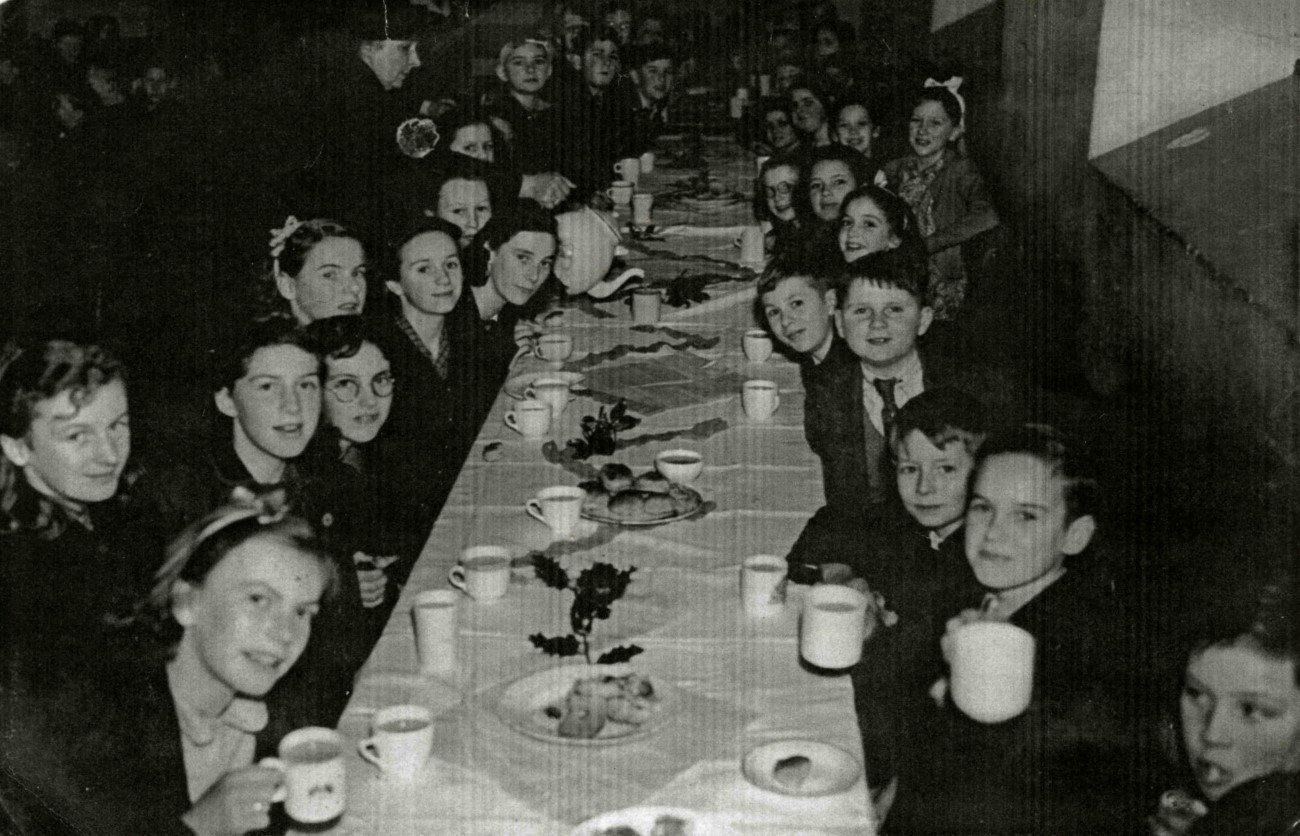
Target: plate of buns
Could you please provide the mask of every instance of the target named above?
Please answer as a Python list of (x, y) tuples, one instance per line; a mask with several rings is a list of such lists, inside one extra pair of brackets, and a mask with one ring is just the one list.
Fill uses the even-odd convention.
[(692, 488), (672, 482), (655, 470), (637, 476), (625, 465), (610, 462), (601, 468), (597, 479), (579, 484), (586, 492), (581, 514), (586, 519), (598, 522), (630, 527), (654, 526), (690, 518), (705, 506), (702, 496)]

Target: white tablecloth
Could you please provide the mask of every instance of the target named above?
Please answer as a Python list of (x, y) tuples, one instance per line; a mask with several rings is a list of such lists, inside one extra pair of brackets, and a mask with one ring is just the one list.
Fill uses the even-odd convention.
[[(752, 291), (733, 287), (734, 297), (712, 300), (699, 315), (664, 313), (678, 331), (722, 339), (715, 347), (693, 352), (712, 361), (699, 374), (773, 379), (780, 385), (781, 407), (769, 424), (747, 423), (736, 386), (689, 406), (658, 412), (622, 436), (626, 441), (724, 419), (727, 427), (702, 440), (673, 440), (630, 446), (613, 456), (638, 472), (651, 468), (655, 453), (673, 446), (702, 451), (708, 464), (695, 486), (714, 507), (705, 517), (647, 529), (623, 529), (584, 522), (563, 559), (573, 566), (596, 560), (639, 567), (626, 597), (614, 605), (611, 620), (597, 623), (593, 642), (601, 648), (632, 640), (646, 650), (633, 661), (637, 668), (676, 687), (683, 696), (670, 722), (647, 738), (596, 749), (547, 744), (523, 736), (505, 726), (492, 711), (499, 690), (518, 677), (562, 663), (535, 650), (526, 638), (531, 633), (565, 634), (570, 595), (518, 577), (504, 600), (486, 605), (462, 599), (458, 674), (448, 682), (419, 676), (409, 607), (416, 592), (447, 587), (447, 573), (464, 547), (503, 544), (521, 555), (551, 543), (548, 529), (525, 514), (522, 503), (548, 484), (576, 484), (578, 477), (544, 458), (541, 442), (524, 439), (503, 425), (502, 415), (514, 402), (500, 394), (387, 628), (363, 671), (340, 727), (353, 741), (366, 735), (375, 708), (407, 702), (427, 704), (437, 712), (433, 759), (414, 783), (394, 783), (354, 755), (349, 762), (349, 809), (332, 832), (354, 834), (562, 834), (596, 813), (637, 805), (679, 806), (720, 814), (741, 833), (872, 833), (870, 800), (862, 779), (848, 792), (827, 798), (793, 799), (752, 787), (741, 774), (741, 758), (752, 747), (775, 739), (808, 738), (837, 745), (862, 758), (849, 680), (815, 676), (798, 665), (796, 601), (778, 618), (754, 621), (740, 612), (739, 564), (747, 554), (784, 554), (822, 499), (820, 469), (802, 437), (802, 398), (796, 366), (775, 356), (763, 365), (745, 362), (740, 337), (751, 324)], [(576, 359), (621, 344), (679, 343), (671, 334), (634, 332), (626, 306), (610, 302), (611, 319), (571, 310), (554, 326), (575, 335)], [(559, 444), (578, 435), (579, 420), (599, 405), (588, 397), (577, 398), (550, 435)], [(629, 354), (618, 363), (666, 362), (683, 351), (670, 348), (653, 355)], [(515, 372), (546, 368), (530, 359)], [(493, 444), (492, 462), (483, 453)]]

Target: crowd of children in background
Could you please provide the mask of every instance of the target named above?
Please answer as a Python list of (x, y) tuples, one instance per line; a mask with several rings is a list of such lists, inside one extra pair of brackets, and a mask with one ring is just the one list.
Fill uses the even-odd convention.
[[(260, 220), (260, 275), (212, 316), (237, 316), (207, 360), (209, 428), (181, 452), (131, 443), (130, 373), (106, 346), (61, 327), (12, 341), (0, 361), (0, 563), (4, 809), (25, 832), (245, 834), (271, 825), (278, 772), (252, 765), (294, 727), (335, 724), (518, 350), (515, 324), (564, 288), (552, 274), (572, 266), (574, 218), (602, 208), (612, 161), (656, 147), (687, 86), (714, 76), (716, 58), (743, 85), (751, 68), (771, 89), (748, 111), (763, 161), (754, 186), (754, 215), (768, 230), (769, 263), (757, 281), (756, 317), (802, 372), (807, 443), (821, 461), (826, 500), (788, 554), (792, 583), (844, 583), (873, 591), (893, 615), (871, 638), (853, 677), (870, 786), (884, 833), (1284, 834), (1300, 826), (1300, 650), (1294, 582), (1283, 573), (1207, 611), (1173, 657), (1150, 658), (1136, 593), (1110, 572), (1104, 549), (1103, 491), (1084, 445), (1055, 428), (1028, 381), (925, 340), (936, 323), (959, 318), (997, 212), (962, 139), (973, 122), (956, 79), (884, 79), (830, 3), (773, 4), (754, 38), (707, 49), (725, 27), (612, 1), (602, 8), (556, 3), (546, 31), (502, 45), (490, 89), (469, 83), (461, 95), (426, 97), (420, 83), (422, 18), (406, 7), (346, 13), (317, 98), (335, 119), (298, 124), (312, 164), (277, 167), (261, 194), (288, 211)], [(37, 154), (67, 153), (80, 163), (131, 138), (131, 124), (177, 107), (174, 67), (139, 57), (128, 72), (114, 27), (101, 20), (56, 26), (46, 47), (0, 42), (0, 130)], [(1019, 718), (989, 726), (966, 717), (946, 696), (946, 646), (958, 626), (980, 619), (1010, 621), (1037, 639), (1033, 703)], [(1157, 808), (1159, 789), (1182, 789)]]

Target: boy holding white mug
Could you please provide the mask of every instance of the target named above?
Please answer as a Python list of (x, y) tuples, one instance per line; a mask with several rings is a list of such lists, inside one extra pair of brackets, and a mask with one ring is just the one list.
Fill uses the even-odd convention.
[[(1089, 462), (1063, 433), (1041, 425), (1026, 425), (990, 436), (979, 450), (965, 525), (966, 558), (985, 591), (948, 620), (941, 643), (955, 668), (974, 661), (960, 676), (987, 677), (1000, 667), (1006, 680), (1021, 664), (1033, 682), (1010, 683), (974, 683), (975, 700), (950, 693), (943, 679), (931, 691), (938, 707), (923, 693), (912, 694), (911, 739), (900, 767), (898, 795), (885, 832), (914, 833), (949, 832), (1127, 833), (1141, 808), (1140, 777), (1134, 770), (1135, 719), (1127, 716), (1138, 671), (1123, 626), (1130, 623), (1104, 566), (1083, 556), (1095, 533), (1099, 488)], [(997, 622), (999, 635), (965, 635), (973, 623)], [(1013, 659), (1004, 652), (1014, 647), (1033, 659)]]

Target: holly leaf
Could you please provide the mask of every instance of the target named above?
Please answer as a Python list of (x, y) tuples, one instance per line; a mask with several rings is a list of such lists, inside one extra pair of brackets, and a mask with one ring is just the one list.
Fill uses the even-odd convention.
[(597, 660), (597, 664), (616, 664), (628, 662), (637, 655), (643, 652), (643, 648), (634, 645), (616, 647), (600, 655)]
[(530, 642), (535, 647), (548, 655), (561, 657), (576, 656), (581, 652), (578, 639), (572, 635), (556, 637), (548, 637), (540, 633), (529, 635)]
[(541, 552), (531, 552), (531, 556), (536, 576), (549, 587), (561, 590), (569, 589), (570, 579), (563, 567), (554, 559)]

